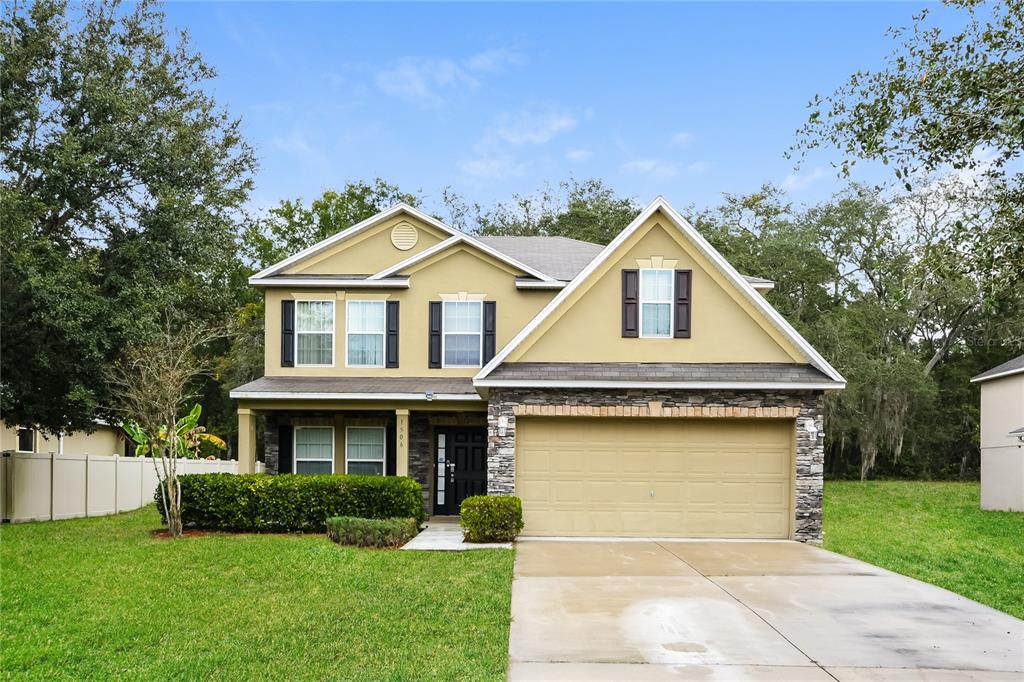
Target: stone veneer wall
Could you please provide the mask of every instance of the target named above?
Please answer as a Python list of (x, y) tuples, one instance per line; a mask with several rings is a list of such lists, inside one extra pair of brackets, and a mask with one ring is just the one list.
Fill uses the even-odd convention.
[(656, 418), (702, 417), (713, 418), (796, 418), (796, 459), (794, 536), (796, 540), (816, 544), (822, 541), (823, 445), (823, 394), (819, 391), (690, 391), (589, 389), (581, 390), (537, 389), (491, 389), (488, 408), (488, 495), (511, 495), (515, 493), (515, 452), (516, 420), (519, 416), (633, 417)]

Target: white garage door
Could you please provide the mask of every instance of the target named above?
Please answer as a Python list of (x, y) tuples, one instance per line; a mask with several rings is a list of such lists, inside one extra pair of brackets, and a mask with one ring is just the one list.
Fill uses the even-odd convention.
[(525, 535), (598, 535), (621, 536), (788, 538), (791, 532), (793, 488), (794, 421), (790, 420), (521, 418), (517, 420), (516, 489), (524, 504)]

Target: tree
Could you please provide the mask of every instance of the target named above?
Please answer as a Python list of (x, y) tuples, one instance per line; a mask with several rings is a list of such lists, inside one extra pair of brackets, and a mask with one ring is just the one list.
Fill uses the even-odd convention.
[(119, 392), (118, 410), (126, 430), (137, 444), (136, 455), (152, 457), (160, 481), (159, 485), (169, 532), (175, 538), (182, 533), (180, 484), (177, 475), (177, 459), (198, 451), (201, 440), (211, 441), (223, 447), (221, 440), (212, 438), (198, 423), (202, 408), (197, 404), (185, 417), (177, 418), (182, 406), (197, 394), (195, 378), (213, 369), (209, 360), (201, 351), (224, 333), (206, 326), (189, 324), (177, 330), (169, 324), (151, 340), (129, 346), (122, 361), (107, 370), (107, 379)]
[(162, 13), (151, 0), (125, 8), (116, 0), (101, 0), (73, 5), (61, 0), (42, 0), (31, 4), (5, 3), (2, 15), (0, 125), (0, 215), (4, 244), (0, 260), (0, 285), (3, 289), (0, 409), (7, 423), (29, 423), (51, 432), (92, 429), (95, 416), (112, 416), (112, 398), (102, 373), (131, 339), (153, 333), (167, 310), (182, 317), (215, 320), (232, 308), (245, 279), (235, 258), (238, 230), (256, 162), (240, 135), (238, 122), (217, 106), (204, 87), (215, 75), (183, 33), (169, 34)]
[(593, 178), (581, 181), (571, 178), (560, 183), (556, 191), (547, 186), (532, 195), (513, 195), (511, 200), (486, 209), (479, 204), (469, 205), (449, 189), (441, 196), (450, 216), (449, 222), (460, 229), (485, 235), (512, 236), (560, 236), (606, 245), (643, 210), (632, 198), (618, 196), (599, 179)]
[(826, 143), (837, 147), (845, 154), (841, 166), (847, 174), (858, 159), (876, 159), (896, 165), (898, 175), (905, 178), (917, 171), (934, 172), (949, 165), (958, 169), (1002, 169), (1024, 152), (1024, 12), (1024, 1), (1016, 0), (983, 3), (978, 0), (945, 0), (946, 6), (963, 10), (966, 26), (951, 35), (930, 24), (927, 8), (914, 17), (910, 29), (890, 29), (890, 37), (902, 41), (879, 72), (858, 72), (830, 96), (814, 98), (807, 124), (799, 131), (794, 151), (805, 152)]

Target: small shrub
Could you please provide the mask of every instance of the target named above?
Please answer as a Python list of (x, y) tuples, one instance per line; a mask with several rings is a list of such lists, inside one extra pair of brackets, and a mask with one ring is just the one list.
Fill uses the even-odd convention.
[(465, 531), (465, 541), (470, 542), (511, 542), (523, 528), (522, 504), (518, 497), (506, 496), (473, 496), (465, 499), (462, 503), (460, 511), (461, 525)]
[[(420, 485), (410, 478), (348, 475), (243, 474), (212, 473), (180, 475), (182, 502), (182, 521), (184, 526), (198, 529), (243, 532), (323, 532), (327, 518), (339, 516), (379, 519), (402, 518), (423, 519), (423, 500)], [(162, 513), (162, 500), (158, 489), (154, 497)]]
[(371, 519), (355, 517), (342, 516), (326, 519), (328, 537), (336, 543), (361, 547), (373, 547), (396, 548), (401, 546), (417, 535), (419, 528), (418, 520), (411, 518)]

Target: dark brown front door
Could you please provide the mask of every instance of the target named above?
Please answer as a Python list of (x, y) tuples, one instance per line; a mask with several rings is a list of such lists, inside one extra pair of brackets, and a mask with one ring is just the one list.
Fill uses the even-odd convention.
[(486, 427), (445, 427), (436, 429), (435, 436), (436, 483), (435, 490), (435, 515), (457, 515), (463, 500), (467, 497), (486, 494), (487, 481), (486, 470), (487, 456)]

